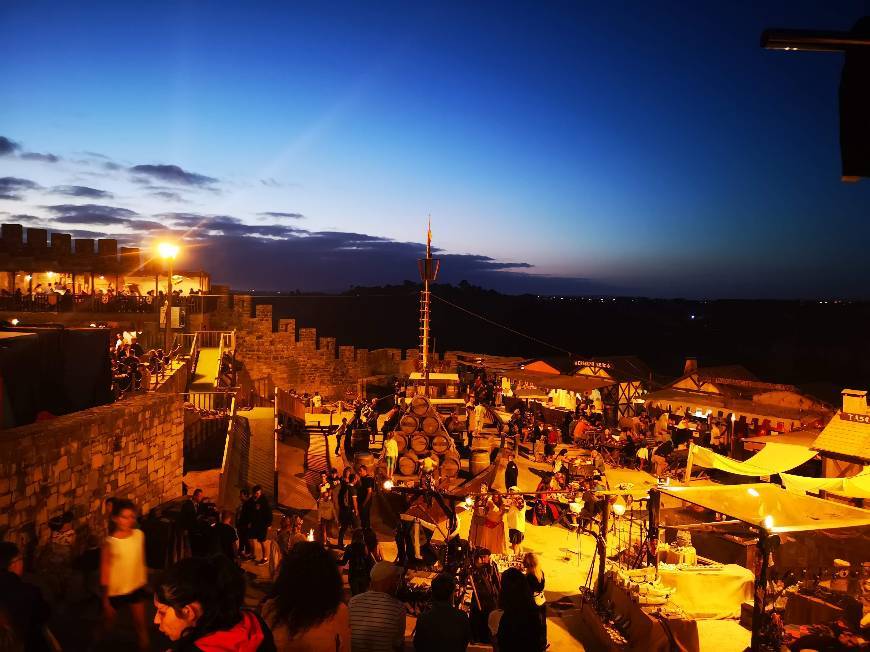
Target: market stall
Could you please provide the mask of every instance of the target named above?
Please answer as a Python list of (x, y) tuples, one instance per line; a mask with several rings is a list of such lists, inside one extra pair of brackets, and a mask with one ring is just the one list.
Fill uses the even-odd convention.
[[(669, 586), (670, 565), (663, 561), (663, 550), (678, 550), (681, 561), (675, 570), (696, 578), (679, 583), (673, 597), (682, 590), (689, 593), (676, 600), (677, 604), (691, 605), (696, 614), (708, 608), (713, 600), (723, 613), (744, 613), (743, 623), (752, 628), (752, 650), (777, 649), (784, 643), (816, 649), (822, 638), (860, 640), (862, 628), (868, 625), (868, 596), (865, 592), (870, 558), (870, 512), (790, 492), (769, 483), (730, 486), (664, 487), (651, 491), (651, 535), (660, 543), (656, 558), (660, 585)], [(706, 565), (716, 566), (717, 559), (704, 559), (692, 543), (696, 532), (753, 535), (757, 552), (752, 570), (751, 600), (745, 594), (745, 582), (723, 565), (717, 582), (707, 578)], [(702, 591), (705, 584), (716, 589)]]

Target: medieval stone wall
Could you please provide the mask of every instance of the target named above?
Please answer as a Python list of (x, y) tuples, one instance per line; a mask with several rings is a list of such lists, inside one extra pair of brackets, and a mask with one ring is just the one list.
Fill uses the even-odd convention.
[(183, 456), (183, 412), (180, 397), (169, 393), (147, 393), (119, 402), (0, 432), (0, 538), (14, 541), (26, 549), (34, 543), (44, 543), (49, 537), (48, 520), (70, 509), (75, 517), (74, 524), (80, 536), (101, 536), (106, 531), (102, 505), (108, 496), (130, 498), (143, 513), (161, 503), (181, 495)]
[(402, 350), (397, 348), (369, 350), (347, 345), (338, 345), (335, 338), (319, 336), (315, 328), (297, 328), (296, 319), (278, 319), (277, 329), (273, 330), (272, 305), (257, 305), (253, 312), (251, 297), (246, 295), (235, 295), (232, 311), (219, 315), (221, 322), (237, 329), (237, 358), (242, 361), (253, 379), (270, 375), (277, 386), (302, 392), (318, 391), (328, 398), (343, 399), (356, 394), (358, 380), (369, 376), (408, 374), (416, 368), (418, 357), (417, 349)]

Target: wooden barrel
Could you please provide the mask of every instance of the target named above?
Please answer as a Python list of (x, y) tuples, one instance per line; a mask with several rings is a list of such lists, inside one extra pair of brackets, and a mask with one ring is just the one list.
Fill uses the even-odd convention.
[(418, 459), (416, 454), (412, 451), (407, 451), (400, 456), (397, 463), (398, 471), (400, 475), (415, 475), (417, 470)]
[(451, 449), (451, 440), (448, 436), (441, 433), (437, 433), (431, 439), (431, 447), (433, 451), (439, 454), (443, 454)]
[(397, 444), (398, 452), (401, 453), (408, 449), (408, 440), (409, 438), (407, 434), (399, 431), (393, 433), (393, 436)]
[(470, 468), (472, 476), (474, 476), (481, 472), (490, 466), (490, 450), (473, 450), (471, 455)]
[(458, 452), (454, 450), (449, 450), (445, 454), (441, 464), (441, 474), (445, 477), (457, 477), (461, 468), (460, 463), (460, 458)]
[(431, 416), (424, 416), (421, 421), (421, 430), (428, 435), (433, 435), (437, 433), (440, 429), (440, 423), (437, 417)]
[(418, 416), (424, 416), (428, 413), (430, 405), (428, 398), (424, 396), (415, 396), (411, 401), (411, 412)]
[(417, 418), (410, 414), (406, 414), (400, 419), (399, 426), (400, 430), (405, 433), (410, 434), (418, 430), (419, 423)]
[(426, 452), (429, 448), (429, 437), (423, 433), (417, 432), (410, 438), (410, 449), (419, 455)]
[(492, 438), (488, 435), (482, 435), (480, 436), (473, 436), (471, 446), (472, 450), (486, 450), (487, 452), (491, 450), (493, 446), (492, 442)]
[(354, 456), (354, 469), (358, 472), (361, 465), (365, 465), (371, 476), (372, 475), (375, 467), (375, 459), (373, 454), (369, 453), (356, 453)]

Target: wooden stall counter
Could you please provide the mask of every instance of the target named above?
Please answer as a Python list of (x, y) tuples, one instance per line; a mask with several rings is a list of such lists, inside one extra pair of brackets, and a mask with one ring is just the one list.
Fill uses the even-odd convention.
[(685, 615), (681, 609), (672, 603), (659, 606), (643, 606), (634, 601), (626, 590), (620, 586), (608, 576), (605, 586), (605, 600), (611, 601), (615, 613), (626, 616), (629, 620), (626, 634), (629, 640), (629, 650), (649, 652), (669, 652), (673, 649), (668, 632), (672, 635), (678, 649), (687, 652), (696, 652), (700, 650), (697, 624), (695, 620)]

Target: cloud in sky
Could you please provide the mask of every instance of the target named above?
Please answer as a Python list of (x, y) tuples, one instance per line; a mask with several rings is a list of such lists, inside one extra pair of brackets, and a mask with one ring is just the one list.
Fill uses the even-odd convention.
[(25, 152), (21, 154), (21, 158), (27, 160), (38, 161), (52, 163), (57, 163), (61, 158), (53, 154), (47, 153)]
[(257, 215), (277, 218), (300, 219), (304, 219), (305, 217), (302, 213), (288, 212), (277, 212), (270, 211), (266, 212), (261, 212)]
[[(0, 199), (21, 200), (24, 192), (42, 191), (44, 197), (60, 195), (93, 203), (54, 203), (50, 200), (34, 201), (32, 196), (13, 214), (7, 213), (3, 220), (74, 235), (78, 238), (112, 238), (127, 244), (149, 247), (156, 238), (173, 237), (182, 245), (184, 267), (208, 269), (215, 282), (225, 282), (236, 288), (295, 289), (322, 291), (343, 291), (355, 285), (374, 285), (397, 282), (416, 277), (416, 260), (425, 255), (425, 245), (349, 230), (320, 230), (298, 226), (308, 216), (297, 210), (256, 210), (231, 214), (207, 210), (155, 212), (153, 201), (189, 203), (184, 191), (213, 190), (220, 180), (171, 164), (123, 166), (97, 152), (77, 152), (82, 159), (68, 158), (59, 170), (81, 166), (66, 178), (42, 185), (34, 180), (16, 176), (0, 177)], [(591, 286), (587, 281), (528, 274), (534, 267), (525, 261), (507, 262), (474, 253), (454, 254), (438, 251), (443, 263), (441, 279), (445, 282), (467, 281), (505, 291), (543, 291), (547, 286), (562, 292), (589, 290)], [(0, 155), (7, 155), (11, 162), (23, 160), (28, 153), (17, 141), (0, 136)], [(132, 176), (134, 191), (109, 170), (123, 169)], [(99, 177), (98, 187), (76, 183), (84, 175)], [(28, 159), (51, 164), (55, 155), (33, 155)], [(272, 189), (283, 185), (270, 178), (261, 184)], [(123, 196), (124, 203), (106, 202)]]
[(31, 180), (22, 178), (8, 176), (6, 177), (0, 177), (0, 199), (15, 200), (22, 200), (22, 196), (19, 193), (26, 190), (34, 190), (40, 188), (40, 185)]
[(4, 136), (0, 136), (0, 156), (6, 156), (14, 154), (20, 147), (16, 142)]
[(157, 165), (140, 165), (132, 166), (129, 170), (139, 177), (143, 177), (158, 180), (163, 182), (189, 186), (202, 187), (207, 187), (213, 184), (217, 183), (218, 179), (204, 175), (187, 171), (176, 165), (159, 164)]
[(152, 190), (149, 194), (154, 197), (168, 201), (186, 203), (186, 201), (178, 192), (167, 190)]
[(66, 195), (76, 197), (82, 197), (96, 199), (109, 199), (113, 198), (113, 193), (106, 191), (85, 186), (71, 185), (65, 185), (61, 186), (56, 186), (51, 189), (51, 193)]

